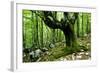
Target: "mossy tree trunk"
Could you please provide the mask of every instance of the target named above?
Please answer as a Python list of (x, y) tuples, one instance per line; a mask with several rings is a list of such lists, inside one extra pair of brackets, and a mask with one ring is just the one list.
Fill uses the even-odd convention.
[(71, 29), (73, 28), (68, 25), (66, 28), (66, 29), (63, 30), (63, 32), (65, 36), (66, 42), (66, 46), (70, 47), (74, 47), (76, 44), (77, 46), (76, 41), (76, 37), (74, 31), (74, 29)]
[[(76, 37), (74, 33), (74, 25), (78, 17), (78, 13), (73, 13), (69, 14), (69, 12), (64, 12), (63, 14), (64, 16), (65, 17), (60, 20), (62, 21), (58, 21), (51, 11), (43, 11), (43, 15), (42, 13), (43, 17), (42, 15), (41, 17), (45, 24), (46, 25), (50, 28), (53, 29), (60, 29), (62, 32), (63, 30), (63, 32), (65, 36), (66, 42), (66, 46), (73, 46), (75, 45), (73, 44), (78, 45), (74, 43), (76, 43), (76, 38), (74, 37)], [(37, 15), (39, 15), (38, 13)]]

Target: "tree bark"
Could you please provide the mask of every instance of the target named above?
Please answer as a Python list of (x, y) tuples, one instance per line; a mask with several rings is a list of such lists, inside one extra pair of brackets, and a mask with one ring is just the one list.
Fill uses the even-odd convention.
[(74, 32), (74, 28), (73, 30), (69, 25), (66, 27), (67, 28), (63, 30), (63, 32), (65, 36), (66, 42), (66, 46), (72, 47), (76, 45), (77, 45), (76, 42), (76, 37)]

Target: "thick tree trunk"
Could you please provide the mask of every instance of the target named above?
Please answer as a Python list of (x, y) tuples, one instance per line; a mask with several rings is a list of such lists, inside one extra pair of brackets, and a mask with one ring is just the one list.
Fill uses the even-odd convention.
[(76, 42), (76, 37), (74, 31), (74, 29), (68, 25), (66, 29), (63, 30), (63, 32), (65, 36), (66, 42), (66, 46), (73, 47), (78, 44)]

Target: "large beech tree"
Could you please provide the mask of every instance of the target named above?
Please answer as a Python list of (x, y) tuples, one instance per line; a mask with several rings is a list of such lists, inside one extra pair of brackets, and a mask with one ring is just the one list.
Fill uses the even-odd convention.
[(66, 46), (68, 46), (72, 47), (76, 45), (77, 45), (76, 38), (74, 31), (74, 25), (78, 17), (78, 13), (76, 12), (63, 12), (63, 19), (62, 17), (60, 21), (58, 20), (57, 19), (54, 15), (55, 12), (51, 11), (44, 11), (36, 13), (36, 15), (40, 16), (43, 21), (44, 21), (45, 25), (47, 25), (49, 28), (54, 29), (60, 29), (62, 32), (63, 30), (63, 32), (65, 36), (66, 42)]

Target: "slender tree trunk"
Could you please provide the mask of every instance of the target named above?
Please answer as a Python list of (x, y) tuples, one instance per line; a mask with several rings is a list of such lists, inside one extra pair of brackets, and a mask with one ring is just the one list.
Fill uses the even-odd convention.
[(84, 35), (84, 16), (82, 12), (82, 38)]
[[(55, 29), (52, 29), (52, 43), (55, 44), (55, 38), (56, 40), (55, 36), (55, 32), (56, 34)], [(54, 12), (53, 17), (54, 15), (55, 20), (56, 18), (56, 13), (58, 12)]]
[(79, 16), (78, 14), (77, 25), (77, 37), (81, 36), (79, 35), (80, 29), (79, 30), (80, 24), (79, 26), (80, 22), (79, 24), (80, 21)]
[(43, 46), (43, 21), (41, 19), (41, 46), (43, 49), (44, 44)]
[[(25, 23), (24, 19), (24, 15), (23, 15), (23, 21), (22, 19), (23, 26), (22, 30), (23, 28), (23, 34), (22, 32), (23, 36), (23, 48), (26, 48), (26, 44), (25, 37), (26, 37), (25, 32), (25, 25), (24, 21)], [(24, 13), (24, 11), (22, 11), (23, 13), (21, 14), (25, 14)]]
[(86, 32), (88, 35), (88, 14), (87, 17), (87, 23)]
[(32, 16), (31, 14), (32, 22), (32, 27), (31, 25), (32, 31), (32, 49), (34, 46), (34, 22), (33, 24), (34, 20), (34, 14), (33, 13), (35, 12), (31, 11)]
[(38, 16), (36, 16), (36, 38), (37, 38), (36, 42), (37, 48), (39, 46), (39, 42), (38, 35)]
[[(89, 14), (88, 18), (89, 26), (88, 24), (89, 29), (89, 33), (91, 33), (91, 15)], [(90, 16), (90, 17), (89, 18), (89, 16)], [(90, 22), (89, 23), (89, 21), (90, 21)]]
[[(46, 36), (46, 39), (44, 40), (46, 43), (45, 43), (45, 46), (47, 46), (48, 47), (49, 44), (48, 42), (52, 42), (52, 40), (51, 37), (52, 35), (50, 35), (51, 34), (51, 32), (49, 32), (49, 29), (48, 26), (46, 26), (46, 34), (44, 36)], [(47, 32), (48, 31), (48, 32)]]

